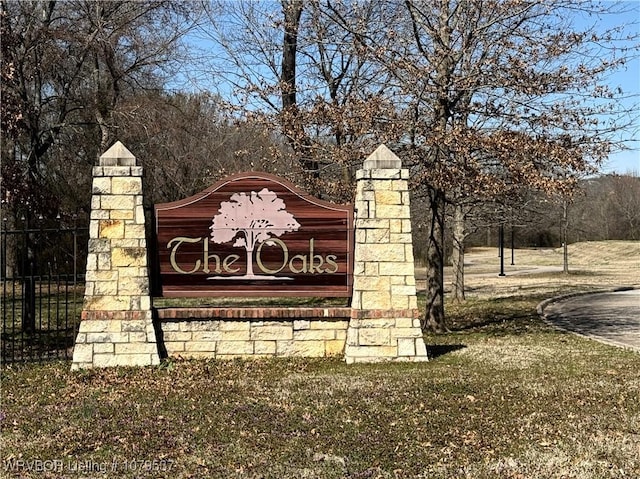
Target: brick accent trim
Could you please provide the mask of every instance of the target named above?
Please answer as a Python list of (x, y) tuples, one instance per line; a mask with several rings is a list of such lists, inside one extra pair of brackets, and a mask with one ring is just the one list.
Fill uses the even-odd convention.
[(365, 310), (352, 309), (350, 317), (353, 319), (361, 319), (368, 318), (366, 319), (381, 318), (409, 318), (416, 319), (420, 317), (420, 312), (418, 309), (398, 310), (371, 309)]
[(345, 318), (347, 319), (351, 317), (351, 308), (343, 307), (317, 308), (288, 308), (266, 307), (205, 307), (201, 308), (160, 308), (156, 309), (157, 317), (162, 320), (173, 319), (267, 319), (275, 320), (282, 319), (334, 318)]
[(83, 320), (142, 320), (151, 318), (151, 311), (85, 311), (87, 310), (81, 312), (81, 319)]

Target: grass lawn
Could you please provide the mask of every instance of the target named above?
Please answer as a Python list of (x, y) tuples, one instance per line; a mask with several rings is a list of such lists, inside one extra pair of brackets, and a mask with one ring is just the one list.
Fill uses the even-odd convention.
[(497, 299), (473, 298), (463, 306), (447, 305), (453, 328), (451, 334), (425, 337), (433, 360), (420, 364), (345, 365), (341, 360), (172, 361), (156, 367), (71, 372), (69, 362), (2, 367), (0, 477), (39, 478), (149, 477), (186, 478), (640, 478), (640, 355), (590, 341), (552, 329), (536, 318), (535, 305), (544, 298), (540, 294)]

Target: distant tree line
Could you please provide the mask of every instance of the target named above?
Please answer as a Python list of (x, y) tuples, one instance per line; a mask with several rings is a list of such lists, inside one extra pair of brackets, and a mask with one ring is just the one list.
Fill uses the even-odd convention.
[[(625, 175), (611, 174), (597, 176), (580, 181), (572, 199), (567, 205), (568, 243), (585, 241), (620, 240), (640, 240), (640, 177), (635, 173), (631, 172)], [(563, 206), (562, 201), (543, 198), (532, 206), (528, 221), (516, 222), (516, 245), (524, 247), (559, 247), (563, 241), (561, 231), (563, 216)], [(482, 239), (480, 235), (473, 237), (473, 244), (482, 244)], [(506, 222), (508, 229), (511, 223)]]
[[(628, 240), (640, 241), (640, 177), (634, 171), (626, 174), (608, 174), (598, 175), (579, 181), (567, 205), (567, 239), (569, 244), (584, 241)], [(499, 229), (503, 227), (505, 234), (505, 247), (510, 248), (512, 243), (517, 248), (559, 248), (563, 242), (562, 232), (564, 199), (537, 192), (530, 192), (523, 200), (506, 204), (485, 202), (468, 217), (466, 246), (498, 247)], [(455, 209), (451, 204), (447, 209), (448, 226), (445, 232), (447, 249), (446, 254), (448, 265), (453, 264), (453, 232)], [(421, 242), (415, 245), (416, 260), (424, 263), (426, 258)], [(423, 225), (418, 223), (413, 227), (418, 230), (423, 229)]]

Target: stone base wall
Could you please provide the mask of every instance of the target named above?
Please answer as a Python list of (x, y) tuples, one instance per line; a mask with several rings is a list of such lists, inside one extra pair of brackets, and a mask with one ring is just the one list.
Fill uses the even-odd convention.
[(227, 359), (241, 357), (266, 357), (285, 356), (308, 357), (330, 357), (343, 355), (345, 347), (351, 308), (167, 308), (156, 310), (159, 333), (159, 347), (164, 349), (163, 353), (170, 357)]
[(346, 363), (391, 361), (406, 362), (418, 362), (427, 360), (427, 353), (420, 326), (420, 313), (418, 309), (404, 310), (353, 310), (349, 327), (346, 346)]
[(98, 312), (84, 311), (82, 317), (74, 349), (72, 370), (96, 367), (156, 365), (160, 363), (151, 311), (102, 311)]

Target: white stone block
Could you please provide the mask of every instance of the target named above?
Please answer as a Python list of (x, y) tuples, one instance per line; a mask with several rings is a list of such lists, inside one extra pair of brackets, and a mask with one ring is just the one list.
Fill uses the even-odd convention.
[(76, 343), (74, 347), (73, 356), (73, 363), (92, 363), (93, 359), (93, 344), (78, 344)]
[(219, 355), (245, 355), (254, 353), (254, 342), (249, 340), (241, 341), (230, 341), (224, 340), (218, 342), (216, 352)]
[[(183, 335), (192, 334), (192, 341), (217, 341), (223, 339), (225, 333), (220, 331), (212, 330), (210, 331), (195, 331), (191, 333), (179, 333)], [(243, 338), (247, 336), (243, 335)]]
[(131, 167), (127, 166), (104, 166), (102, 168), (104, 176), (131, 176)]
[(417, 303), (417, 297), (415, 296), (410, 296), (409, 299), (409, 304), (408, 309), (416, 309), (418, 308)]
[(390, 329), (386, 328), (364, 328), (359, 330), (359, 346), (386, 346), (391, 345)]
[(251, 322), (247, 321), (221, 321), (219, 324), (219, 329), (222, 331), (249, 331), (251, 326)]
[(352, 325), (357, 324), (361, 328), (380, 328), (389, 329), (395, 327), (395, 318), (369, 318), (361, 319), (356, 323), (352, 320)]
[(428, 357), (427, 353), (426, 346), (423, 338), (421, 337), (415, 339), (416, 356), (425, 358), (425, 361)]
[(149, 334), (146, 332), (130, 332), (129, 335), (129, 342), (155, 342), (155, 334)]
[(141, 353), (137, 354), (117, 354), (113, 356), (114, 360), (113, 364), (108, 365), (110, 366), (144, 366), (155, 365), (159, 364), (158, 356), (156, 352), (156, 354), (148, 354)]
[(409, 218), (410, 214), (408, 208), (402, 205), (376, 205), (376, 218), (381, 219), (398, 219)]
[[(181, 331), (181, 323), (176, 321), (163, 321), (160, 327), (161, 329), (164, 333), (169, 332), (176, 332)], [(189, 333), (191, 332), (190, 330)]]
[(387, 276), (359, 276), (354, 278), (354, 282), (353, 289), (359, 291), (364, 291), (387, 292), (391, 289), (390, 278)]
[(129, 342), (129, 333), (118, 333), (114, 332), (110, 333), (106, 332), (104, 333), (87, 333), (86, 339), (87, 343), (120, 343), (120, 344)]
[(325, 341), (277, 341), (277, 349), (276, 354), (279, 356), (313, 357), (325, 357)]
[(403, 261), (401, 262), (379, 262), (379, 274), (383, 276), (396, 276), (401, 277), (414, 276), (415, 268), (413, 263)]
[(357, 244), (355, 248), (355, 258), (361, 261), (375, 261), (398, 262), (405, 262), (405, 247), (398, 247), (398, 245), (384, 244)]
[(171, 356), (181, 353), (185, 351), (185, 342), (183, 341), (165, 341), (164, 344), (165, 347), (168, 355)]
[(390, 332), (392, 339), (396, 340), (400, 338), (404, 338), (412, 340), (419, 337), (422, 337), (422, 333), (419, 329), (415, 328), (391, 328)]
[[(198, 332), (196, 333), (176, 331), (164, 331), (163, 334), (163, 339), (165, 343), (172, 342), (183, 342), (192, 340), (192, 334), (211, 334), (209, 333)], [(198, 336), (196, 340), (199, 341), (203, 340), (202, 336)]]
[(293, 331), (310, 329), (311, 321), (307, 320), (294, 320), (293, 323)]
[(369, 178), (375, 180), (386, 180), (401, 179), (402, 174), (400, 169), (395, 169), (392, 168), (388, 169), (373, 169), (369, 170)]
[(395, 241), (391, 241), (392, 236), (388, 229), (370, 229), (366, 230), (360, 230), (355, 233), (363, 233), (365, 240), (361, 243), (389, 243)]
[(389, 219), (364, 218), (358, 218), (356, 221), (356, 229), (389, 229)]
[(139, 177), (116, 177), (111, 180), (111, 190), (112, 194), (125, 195), (132, 194), (130, 195), (139, 194), (142, 190), (142, 179)]
[(217, 344), (215, 341), (189, 341), (184, 343), (185, 352), (206, 352), (215, 353)]
[(151, 310), (151, 297), (148, 295), (144, 295), (140, 296), (140, 308), (142, 311), (146, 311)]
[(367, 362), (376, 362), (376, 360), (386, 360), (397, 357), (397, 345), (393, 345), (391, 346), (347, 346), (345, 349), (345, 357), (351, 357), (355, 360), (367, 358)]
[[(391, 298), (390, 291), (361, 291), (361, 302), (358, 309), (391, 309)], [(355, 307), (353, 303), (351, 307)]]
[(367, 262), (365, 263), (364, 264), (364, 276), (377, 276), (381, 273), (379, 267), (380, 263), (378, 262)]
[(411, 318), (406, 318), (400, 317), (395, 319), (395, 328), (403, 329), (406, 328), (412, 328), (413, 326), (413, 319)]
[(258, 326), (252, 328), (250, 338), (253, 340), (288, 340), (293, 338), (293, 328), (291, 324), (287, 325), (280, 325), (276, 326), (272, 325)]
[(338, 321), (316, 320), (312, 320), (310, 326), (311, 330), (329, 330), (344, 329), (348, 321)]
[(409, 233), (393, 233), (395, 234), (390, 234), (389, 238), (389, 242), (395, 244), (411, 244), (412, 242), (412, 235)]
[(134, 343), (121, 343), (115, 344), (115, 354), (117, 355), (124, 354), (122, 355), (133, 354), (157, 354), (157, 346), (155, 343), (139, 342)]
[(405, 295), (393, 295), (392, 293), (391, 300), (391, 308), (397, 310), (404, 310), (409, 309), (410, 302), (409, 301), (409, 297)]
[(80, 326), (80, 330), (87, 333), (119, 332), (121, 332), (121, 321), (117, 320), (96, 320), (90, 319), (81, 321)]
[(416, 351), (415, 350), (415, 340), (411, 338), (400, 338), (396, 341), (398, 341), (398, 356), (414, 356)]
[(311, 340), (315, 341), (320, 340), (331, 340), (336, 339), (336, 331), (332, 329), (318, 329), (314, 330), (309, 330), (295, 331), (293, 335), (293, 340), (298, 341), (307, 341)]
[(257, 355), (276, 355), (277, 345), (276, 341), (255, 341), (254, 348), (254, 353)]

